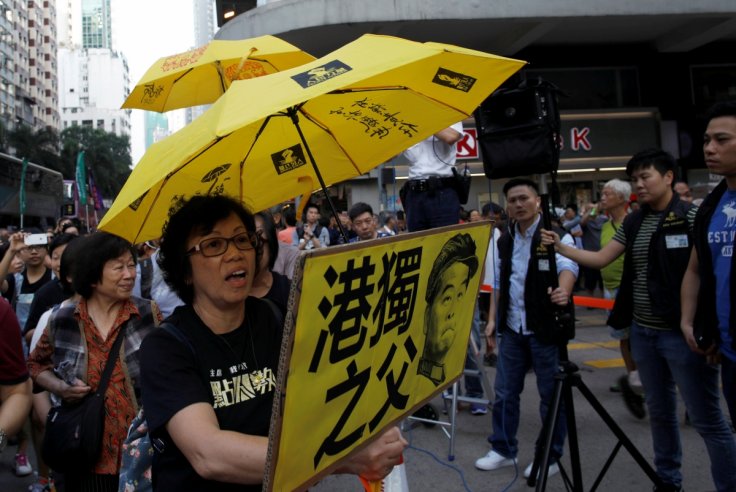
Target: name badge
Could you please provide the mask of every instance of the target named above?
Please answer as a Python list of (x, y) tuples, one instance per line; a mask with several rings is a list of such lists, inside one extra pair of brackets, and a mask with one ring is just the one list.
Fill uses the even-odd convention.
[(687, 234), (679, 234), (677, 235), (666, 235), (665, 237), (666, 245), (667, 249), (683, 248), (687, 248), (689, 244)]
[(539, 259), (538, 262), (538, 267), (539, 271), (545, 272), (549, 272), (550, 270), (550, 263), (548, 259)]

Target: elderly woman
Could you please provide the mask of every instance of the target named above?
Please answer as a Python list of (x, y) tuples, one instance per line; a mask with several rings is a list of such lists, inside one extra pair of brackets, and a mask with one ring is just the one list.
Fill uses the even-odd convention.
[[(139, 379), (140, 373), (138, 355), (140, 342), (160, 320), (161, 316), (154, 302), (131, 297), (136, 271), (135, 251), (130, 243), (116, 236), (99, 232), (80, 239), (75, 248), (76, 264), (72, 278), (72, 287), (80, 296), (78, 303), (62, 306), (51, 317), (49, 323), (29, 359), (29, 370), (35, 383), (67, 402), (78, 401), (98, 387), (109, 354), (117, 358), (105, 394), (104, 432), (98, 459), (93, 468), (68, 471), (65, 475), (66, 489), (77, 491), (117, 491), (121, 444), (127, 434), (128, 427), (138, 409)], [(124, 337), (120, 353), (110, 354), (112, 346), (119, 334)], [(54, 369), (58, 372), (68, 372), (66, 381), (56, 375)]]
[[(281, 331), (273, 311), (261, 300), (250, 295), (257, 268), (258, 240), (253, 216), (236, 201), (222, 196), (192, 197), (170, 218), (162, 239), (160, 265), (167, 281), (185, 303), (167, 319), (187, 339), (185, 344), (168, 330), (157, 330), (144, 341), (141, 349), (143, 396), (151, 437), (159, 443), (153, 464), (153, 489), (163, 491), (199, 491), (260, 490), (267, 458), (268, 436), (281, 341)], [(406, 442), (395, 427), (384, 434), (343, 468), (343, 472), (359, 473), (372, 481), (385, 476), (398, 461)], [(253, 382), (255, 391), (236, 399), (228, 389), (236, 380), (247, 379)]]

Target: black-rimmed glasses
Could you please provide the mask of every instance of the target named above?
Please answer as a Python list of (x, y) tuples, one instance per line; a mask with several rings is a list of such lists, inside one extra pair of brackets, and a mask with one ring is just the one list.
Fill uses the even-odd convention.
[(251, 232), (243, 232), (229, 238), (217, 237), (213, 237), (203, 240), (199, 244), (194, 246), (187, 251), (187, 255), (191, 255), (198, 252), (205, 257), (212, 257), (221, 255), (225, 253), (230, 242), (234, 244), (236, 248), (242, 251), (249, 251), (255, 249), (258, 241), (257, 236)]

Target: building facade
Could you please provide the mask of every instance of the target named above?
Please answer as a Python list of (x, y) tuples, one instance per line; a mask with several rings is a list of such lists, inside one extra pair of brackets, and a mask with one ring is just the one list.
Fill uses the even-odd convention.
[(96, 128), (119, 135), (130, 135), (130, 117), (127, 111), (118, 108), (128, 95), (130, 85), (127, 62), (123, 54), (104, 48), (74, 49), (59, 49), (60, 76), (59, 80), (61, 115), (64, 128), (80, 125)]
[[(677, 156), (680, 174), (701, 197), (714, 181), (704, 168), (701, 147), (704, 111), (715, 101), (736, 98), (736, 63), (731, 55), (736, 47), (736, 4), (731, 0), (612, 2), (605, 0), (558, 0), (501, 0), (490, 2), (467, 2), (440, 0), (375, 0), (368, 2), (357, 0), (259, 0), (258, 6), (227, 21), (215, 37), (222, 39), (240, 39), (266, 34), (275, 34), (318, 57), (366, 33), (393, 35), (420, 41), (443, 42), (525, 60), (530, 64), (506, 84), (511, 87), (530, 77), (541, 77), (557, 85), (565, 94), (559, 100), (562, 115), (564, 144), (559, 177), (564, 202), (583, 202), (596, 199), (603, 182), (616, 177), (626, 177), (622, 169), (633, 153), (647, 147), (662, 147)], [(499, 195), (503, 180), (490, 182), (484, 177), (481, 159), (464, 160), (475, 177), (467, 208), (478, 208), (487, 200), (503, 201)], [(391, 189), (387, 203), (377, 203), (378, 170), (351, 183), (352, 202), (360, 200), (391, 208)], [(389, 186), (397, 189), (407, 174), (402, 162), (390, 163), (399, 182)], [(476, 127), (472, 117), (464, 122), (467, 130)], [(463, 146), (474, 147), (471, 135)]]
[(59, 106), (62, 129), (78, 125), (96, 128), (119, 135), (131, 135), (130, 110), (119, 109), (130, 90), (129, 68), (125, 56), (115, 49), (113, 42), (113, 18), (110, 0), (59, 0), (57, 23), (59, 27), (59, 48), (58, 52), (59, 80)]
[(5, 128), (12, 129), (19, 125), (24, 125), (36, 130), (46, 127), (50, 127), (58, 130), (60, 125), (58, 110), (57, 78), (55, 0), (42, 1), (2, 0), (0, 4), (0, 117)]

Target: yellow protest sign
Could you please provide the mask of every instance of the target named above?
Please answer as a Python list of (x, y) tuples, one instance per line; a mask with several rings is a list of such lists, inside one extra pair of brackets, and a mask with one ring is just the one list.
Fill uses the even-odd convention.
[(270, 464), (266, 479), (266, 490), (283, 491), (302, 490), (333, 470), (351, 453), (390, 425), (410, 414), (462, 375), (474, 308), (490, 234), (490, 225), (486, 222), (455, 226), (311, 252), (303, 256), (294, 277), (291, 313), (287, 315), (275, 410), (270, 437)]

